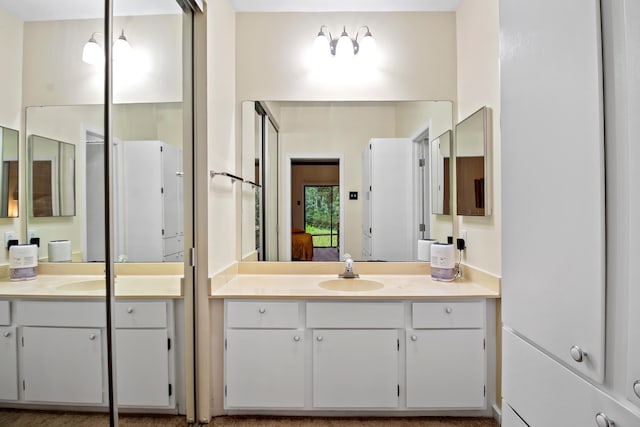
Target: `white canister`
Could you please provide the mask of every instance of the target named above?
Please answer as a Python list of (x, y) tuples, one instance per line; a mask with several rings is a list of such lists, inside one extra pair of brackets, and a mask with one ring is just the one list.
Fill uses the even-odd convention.
[(12, 245), (9, 250), (9, 258), (10, 280), (26, 280), (35, 278), (37, 275), (38, 253), (38, 245)]
[(53, 240), (48, 243), (48, 262), (71, 262), (71, 244), (69, 240)]
[(431, 246), (431, 276), (433, 280), (450, 281), (454, 280), (456, 276), (455, 259), (455, 249), (453, 244), (444, 244), (436, 243)]

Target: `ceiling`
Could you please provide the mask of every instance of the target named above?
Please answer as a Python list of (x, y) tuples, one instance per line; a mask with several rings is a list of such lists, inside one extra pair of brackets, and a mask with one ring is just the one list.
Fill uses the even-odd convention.
[[(0, 8), (19, 18), (24, 21), (42, 21), (99, 18), (104, 17), (104, 0), (0, 0)], [(114, 0), (113, 4), (114, 16), (120, 16), (178, 14), (183, 13), (175, 0)]]
[(236, 11), (245, 12), (382, 12), (405, 11), (455, 11), (461, 0), (230, 0)]
[[(230, 0), (236, 11), (243, 12), (375, 12), (412, 11), (455, 11), (461, 0)], [(104, 15), (104, 0), (0, 0), (0, 8), (5, 10), (24, 21), (40, 21), (99, 18)], [(179, 14), (181, 10), (175, 0), (114, 0), (114, 16), (152, 15), (165, 14)]]

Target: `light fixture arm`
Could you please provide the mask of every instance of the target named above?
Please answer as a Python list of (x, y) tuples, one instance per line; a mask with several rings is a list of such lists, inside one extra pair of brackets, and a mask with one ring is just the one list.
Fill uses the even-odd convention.
[(369, 27), (366, 25), (361, 26), (357, 31), (354, 38), (350, 37), (346, 30), (346, 26), (343, 26), (343, 30), (339, 37), (333, 38), (331, 33), (326, 25), (321, 25), (320, 29), (316, 37), (316, 38), (323, 37), (327, 39), (329, 43), (330, 52), (332, 56), (336, 56), (338, 43), (343, 37), (347, 37), (351, 42), (353, 50), (353, 55), (357, 54), (360, 50), (360, 42), (358, 39), (361, 30), (365, 30), (364, 34), (363, 39), (367, 37), (372, 37)]

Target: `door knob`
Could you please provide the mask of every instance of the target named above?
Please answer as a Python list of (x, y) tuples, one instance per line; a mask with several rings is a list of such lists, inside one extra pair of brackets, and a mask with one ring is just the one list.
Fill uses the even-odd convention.
[(446, 313), (449, 314), (453, 312), (451, 311), (453, 311), (451, 307), (446, 307), (445, 310)]
[(601, 412), (597, 414), (596, 415), (596, 423), (598, 427), (611, 427), (615, 426), (615, 423), (605, 414)]
[(90, 334), (89, 337), (90, 340), (95, 340), (96, 336), (95, 334)]
[(9, 337), (11, 334), (11, 332), (7, 331), (3, 333), (4, 338), (5, 337)]
[(413, 335), (409, 338), (413, 341), (417, 341), (417, 339), (418, 339), (416, 335)]
[(571, 356), (575, 361), (579, 363), (583, 362), (586, 357), (587, 357), (587, 353), (582, 350), (579, 346), (575, 345), (570, 348), (570, 352)]
[(300, 341), (300, 337), (298, 336), (294, 336), (293, 339), (295, 342), (299, 342)]
[(129, 307), (128, 309), (127, 307), (127, 313), (129, 313), (129, 314), (133, 312), (134, 311), (133, 308)]
[(640, 380), (636, 380), (633, 385), (633, 388), (634, 392), (639, 399), (640, 397)]
[(259, 308), (259, 312), (260, 314), (264, 314), (266, 311), (266, 309), (264, 308)]
[(319, 335), (319, 336), (316, 337), (316, 340), (319, 342), (323, 340), (323, 337)]

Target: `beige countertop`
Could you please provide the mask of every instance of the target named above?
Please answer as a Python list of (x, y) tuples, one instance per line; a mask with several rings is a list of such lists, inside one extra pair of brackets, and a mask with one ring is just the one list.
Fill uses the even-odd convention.
[[(105, 275), (38, 275), (35, 279), (20, 281), (11, 281), (7, 279), (0, 280), (0, 297), (80, 298), (105, 296)], [(182, 298), (182, 277), (178, 275), (120, 275), (115, 278), (115, 297), (120, 298)]]
[[(238, 274), (226, 283), (211, 288), (211, 298), (320, 298), (343, 299), (393, 299), (436, 298), (499, 298), (500, 294), (498, 290), (488, 286), (484, 286), (466, 279), (458, 279), (452, 282), (433, 281), (430, 275), (420, 274), (404, 274), (400, 275), (386, 274), (361, 274), (360, 279), (376, 281), (383, 284), (383, 288), (366, 291), (342, 291), (326, 289), (320, 286), (322, 282), (339, 278), (335, 274)], [(351, 281), (356, 281), (359, 279), (341, 279)]]

